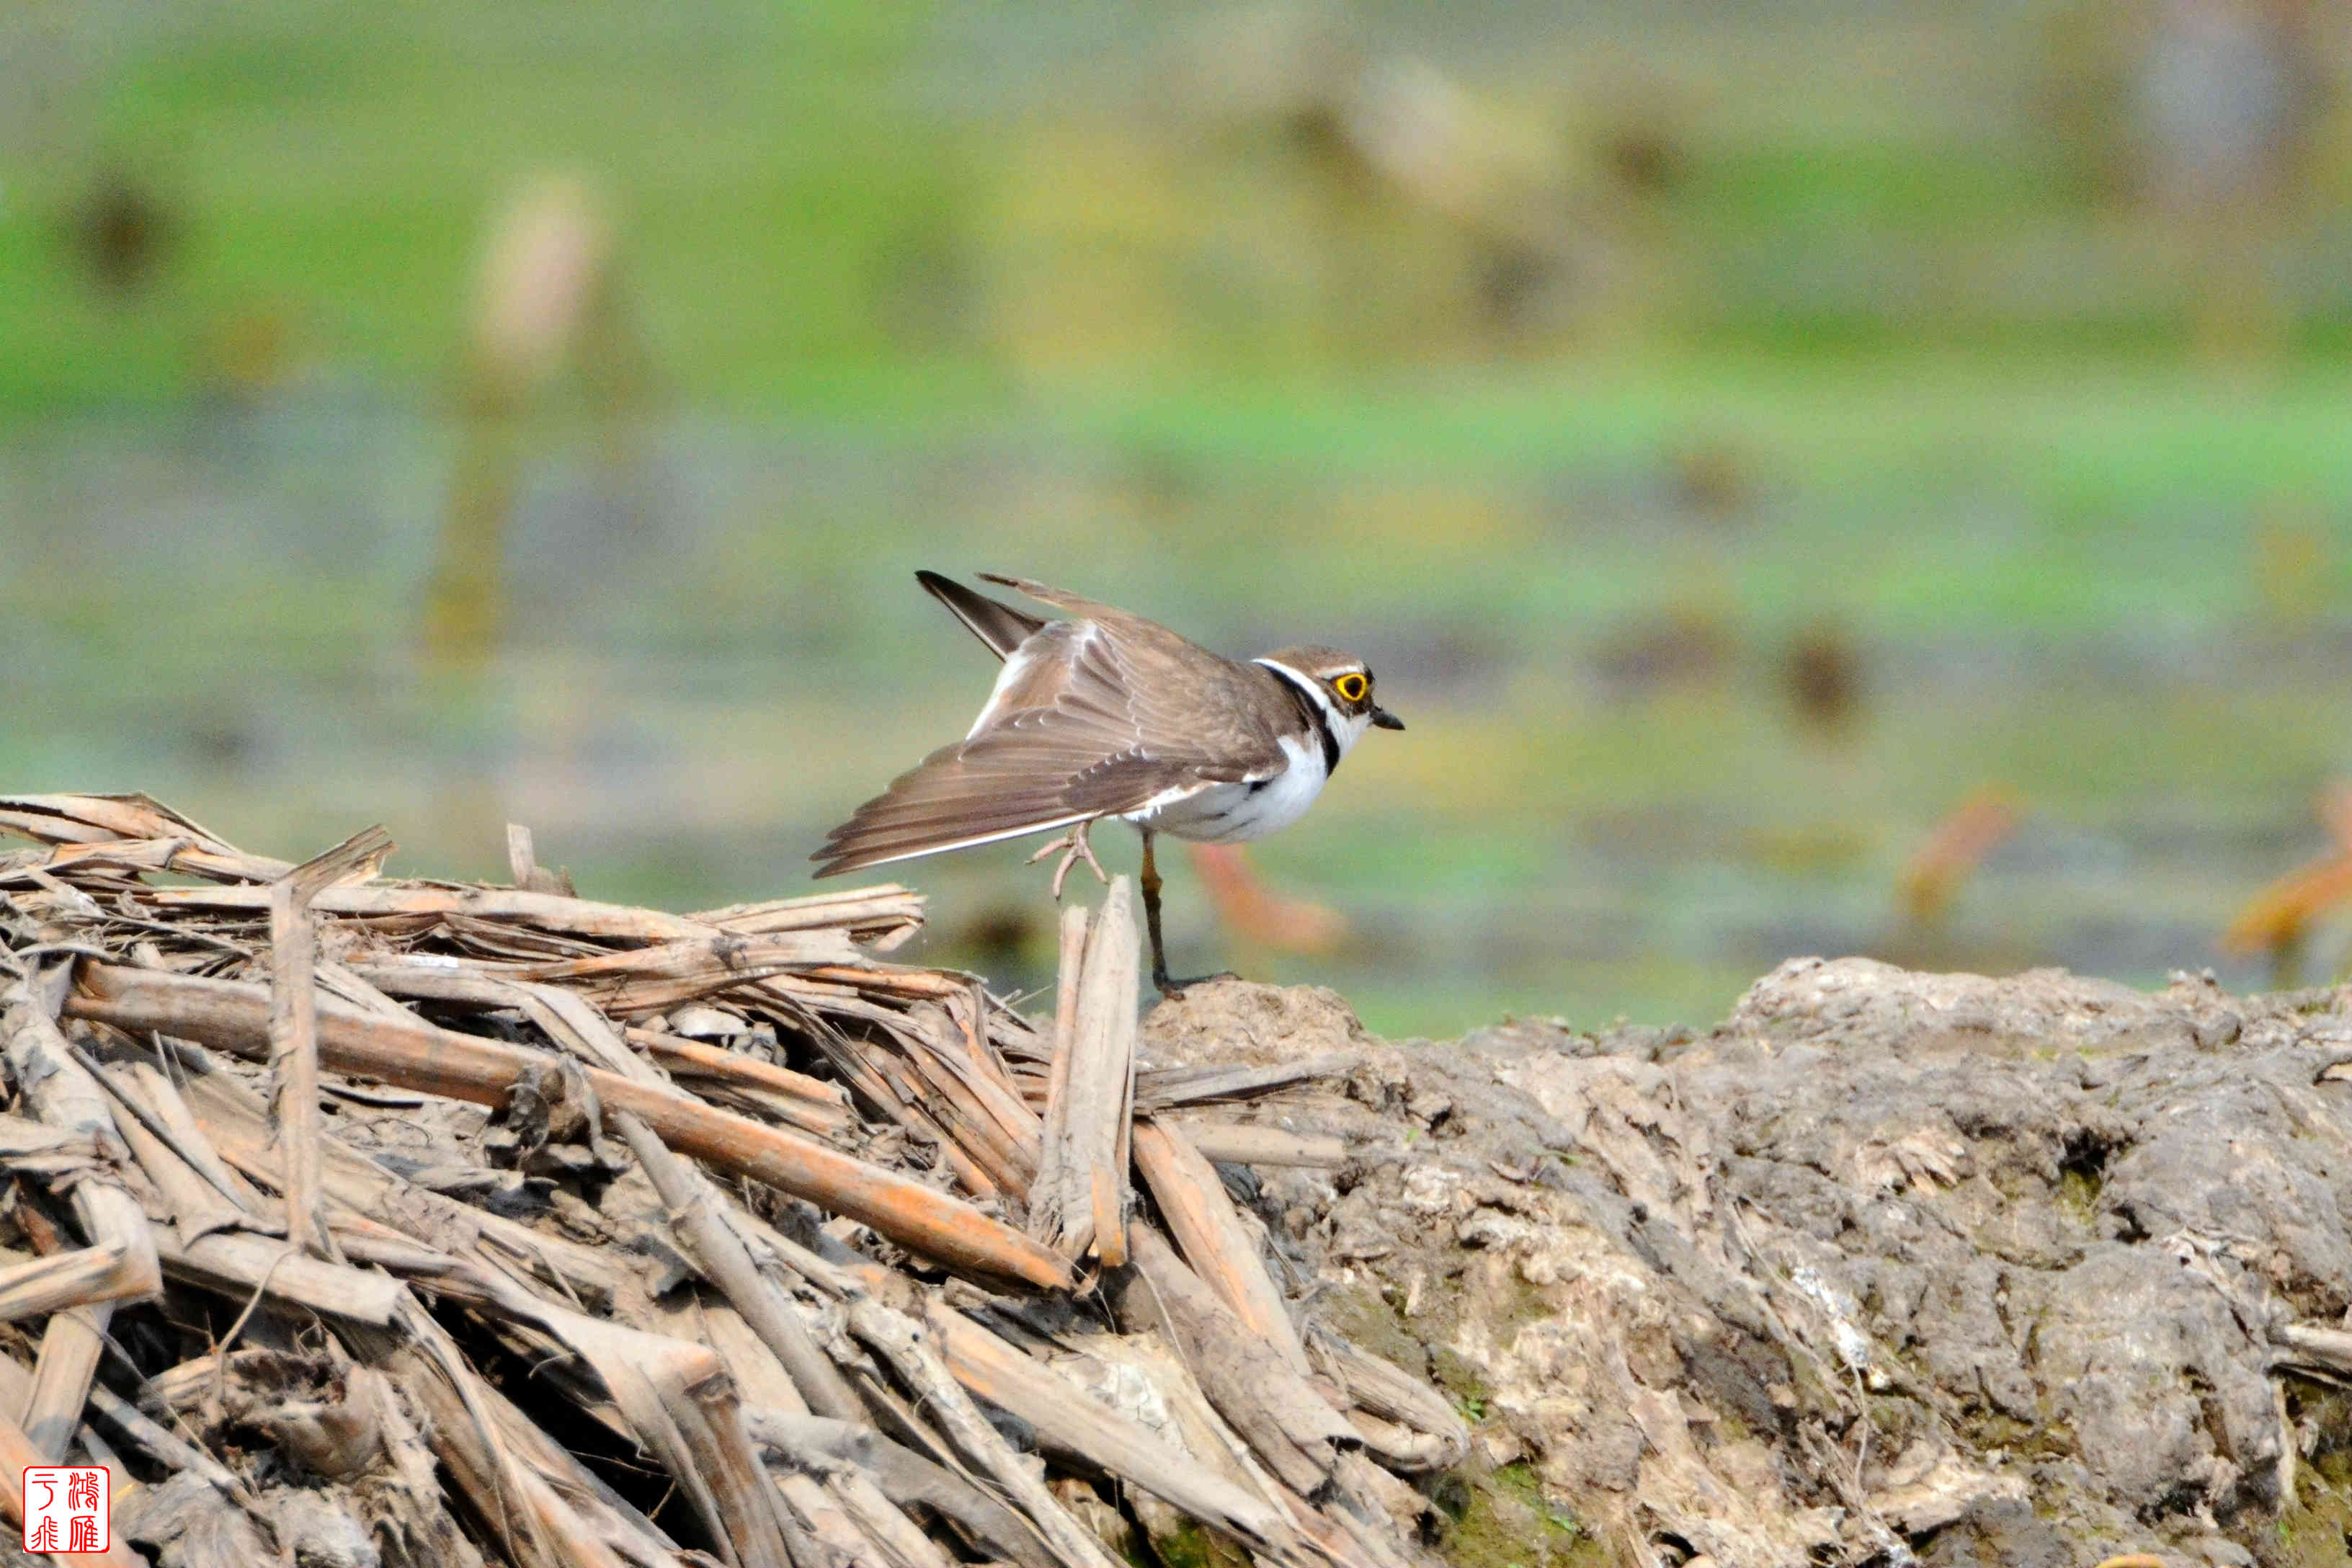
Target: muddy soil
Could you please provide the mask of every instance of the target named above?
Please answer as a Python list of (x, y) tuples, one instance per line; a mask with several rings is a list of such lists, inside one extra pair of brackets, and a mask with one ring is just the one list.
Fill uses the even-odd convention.
[(2000, 980), (1807, 958), (1766, 975), (1715, 1029), (1584, 1032), (1523, 1020), (1446, 1044), (1373, 1040), (1333, 993), (1221, 982), (1160, 1006), (1145, 1023), (1146, 1055), (1192, 1063), (1363, 1052), (1345, 1085), (1248, 1112), (1360, 1141), (1367, 1152), (1344, 1170), (1225, 1170), (1266, 1221), (1303, 1310), (1444, 1384), (1477, 1432), (1469, 1464), (1430, 1483), (1422, 1527), (1436, 1553), (1458, 1564), (1611, 1563), (1789, 1568), (1826, 1563), (2084, 1565), (2145, 1552), (2168, 1564), (2343, 1564), (2352, 1535), (2352, 991), (2235, 997), (2189, 975), (2155, 994), (2048, 970)]

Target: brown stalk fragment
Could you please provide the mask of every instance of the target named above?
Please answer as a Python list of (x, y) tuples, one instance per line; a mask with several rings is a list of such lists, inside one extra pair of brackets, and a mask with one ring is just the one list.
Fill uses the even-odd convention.
[(355, 1334), (354, 1346), (394, 1375), (428, 1417), (428, 1441), (483, 1525), (483, 1532), (522, 1568), (630, 1568), (637, 1563), (685, 1568), (686, 1560), (641, 1519), (604, 1502), (603, 1489), (582, 1467), (469, 1367), (444, 1331), (413, 1300), (404, 1305), (397, 1331)]
[(1277, 1352), (1254, 1335), (1154, 1230), (1139, 1223), (1131, 1227), (1132, 1268), (1112, 1285), (1122, 1323), (1131, 1329), (1156, 1328), (1178, 1346), (1214, 1407), (1240, 1433), (1261, 1461), (1291, 1489), (1310, 1498), (1324, 1490), (1338, 1464), (1337, 1442), (1357, 1440), (1352, 1428)]
[(1136, 992), (1140, 955), (1128, 879), (1114, 878), (1087, 939), (1068, 1037), (1051, 1080), (1039, 1170), (1031, 1189), (1031, 1232), (1073, 1260), (1095, 1250), (1107, 1268), (1125, 1261), (1126, 1169), (1120, 1155), (1133, 1095), (1133, 1061), (1137, 1033)]
[(793, 1568), (777, 1513), (782, 1502), (751, 1449), (731, 1382), (719, 1360), (706, 1347), (550, 1308), (541, 1314), (544, 1324), (593, 1367), (642, 1442), (658, 1458), (702, 1519), (705, 1528), (740, 1568)]
[[(93, 1250), (108, 1261), (79, 1300), (54, 1311), (44, 1332), (22, 1430), (43, 1458), (31, 1463), (55, 1463), (79, 1425), (116, 1300), (150, 1297), (161, 1289), (162, 1277), (155, 1242), (142, 1205), (110, 1173), (93, 1172), (74, 1184), (71, 1204)], [(68, 973), (59, 966), (29, 973), (0, 994), (0, 1042), (14, 1079), (37, 1118), (52, 1128), (90, 1143), (118, 1167), (130, 1163), (105, 1094), (68, 1047), (54, 1022)]]
[(1277, 1553), (1296, 1546), (1296, 1533), (1282, 1513), (1148, 1430), (1081, 1393), (1059, 1374), (942, 1304), (934, 1302), (926, 1309), (926, 1320), (938, 1334), (943, 1355), (960, 1383), (973, 1394), (1028, 1422), (1045, 1444), (1167, 1500), (1190, 1516), (1257, 1549)]
[(730, 1227), (708, 1182), (667, 1150), (640, 1118), (624, 1112), (618, 1119), (618, 1128), (670, 1212), (671, 1222), (690, 1254), (790, 1373), (803, 1401), (816, 1414), (845, 1421), (865, 1419), (865, 1410), (837, 1368), (823, 1352), (782, 1290), (759, 1270), (741, 1237)]
[(1256, 1123), (1190, 1119), (1162, 1123), (1181, 1128), (1201, 1156), (1212, 1162), (1269, 1166), (1338, 1169), (1347, 1164), (1351, 1155), (1345, 1142), (1335, 1135), (1303, 1133)]
[(1055, 1568), (1055, 1559), (1013, 1512), (984, 1490), (949, 1469), (894, 1442), (865, 1424), (766, 1409), (746, 1409), (747, 1426), (755, 1443), (773, 1450), (793, 1468), (820, 1470), (835, 1466), (853, 1466), (872, 1475), (883, 1493), (895, 1504), (919, 1504), (959, 1521), (992, 1553), (1027, 1568)]
[(1334, 1333), (1319, 1332), (1310, 1347), (1310, 1357), (1358, 1407), (1346, 1413), (1370, 1447), (1402, 1472), (1419, 1474), (1451, 1468), (1467, 1458), (1471, 1445), (1470, 1430), (1447, 1399), (1426, 1383)]
[(1158, 1111), (1187, 1105), (1255, 1098), (1305, 1081), (1344, 1076), (1362, 1064), (1361, 1052), (1343, 1051), (1310, 1058), (1261, 1067), (1215, 1064), (1194, 1068), (1165, 1068), (1139, 1072), (1135, 1098), (1139, 1111)]
[(1303, 1376), (1310, 1372), (1307, 1353), (1283, 1298), (1212, 1165), (1195, 1151), (1181, 1131), (1147, 1120), (1137, 1124), (1134, 1134), (1136, 1163), (1186, 1259), (1254, 1335), (1275, 1352), (1294, 1373)]
[(884, 1307), (869, 1296), (848, 1304), (850, 1331), (888, 1363), (970, 1464), (988, 1477), (1038, 1530), (1048, 1546), (1073, 1568), (1117, 1568), (1099, 1543), (1074, 1520), (971, 1403), (970, 1397), (938, 1358), (930, 1332), (921, 1321)]
[(366, 830), (294, 868), (271, 885), (269, 903), (272, 964), (268, 1036), (271, 1071), (277, 1085), (278, 1133), (287, 1152), (285, 1200), (288, 1234), (295, 1245), (327, 1259), (336, 1256), (320, 1213), (318, 1152), (320, 1122), (315, 974), (318, 944), (310, 906), (320, 891), (340, 882), (370, 875), (393, 847), (389, 836), (378, 826)]

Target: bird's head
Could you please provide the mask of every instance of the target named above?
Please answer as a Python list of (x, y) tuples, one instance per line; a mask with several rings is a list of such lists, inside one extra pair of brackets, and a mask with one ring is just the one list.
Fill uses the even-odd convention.
[(1318, 646), (1284, 649), (1256, 661), (1304, 684), (1311, 699), (1321, 706), (1344, 752), (1370, 727), (1402, 731), (1404, 722), (1376, 700), (1374, 676), (1363, 660), (1340, 650)]

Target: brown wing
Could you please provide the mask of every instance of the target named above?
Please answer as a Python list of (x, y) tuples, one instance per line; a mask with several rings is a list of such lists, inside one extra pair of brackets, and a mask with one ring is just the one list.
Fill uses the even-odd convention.
[(819, 877), (1137, 810), (1171, 793), (1269, 775), (1287, 761), (1264, 712), (1265, 687), (1276, 679), (1257, 667), (1226, 661), (1141, 618), (1103, 609), (1087, 619), (1050, 623), (1015, 649), (973, 730), (963, 741), (936, 751), (834, 830), (815, 855)]

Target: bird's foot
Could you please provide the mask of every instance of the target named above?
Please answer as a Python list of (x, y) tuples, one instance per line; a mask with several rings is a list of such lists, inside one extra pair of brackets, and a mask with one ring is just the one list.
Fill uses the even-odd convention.
[(1108, 885), (1109, 879), (1093, 852), (1088, 838), (1091, 823), (1090, 819), (1077, 824), (1068, 834), (1046, 843), (1030, 858), (1028, 864), (1034, 864), (1057, 850), (1063, 851), (1063, 858), (1055, 872), (1051, 886), (1052, 896), (1058, 901), (1061, 898), (1064, 882), (1074, 863), (1082, 858), (1104, 885)]
[(1225, 970), (1207, 974), (1181, 979), (1172, 978), (1163, 969), (1155, 971), (1153, 980), (1155, 986), (1165, 999), (1180, 999), (1192, 987), (1218, 981), (1228, 980), (1238, 981), (1241, 977), (1234, 971)]

